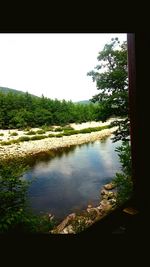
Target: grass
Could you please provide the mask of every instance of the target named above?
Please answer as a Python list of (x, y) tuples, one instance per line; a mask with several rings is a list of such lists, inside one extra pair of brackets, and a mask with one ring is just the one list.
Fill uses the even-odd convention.
[(46, 132), (49, 131), (53, 131), (55, 129), (51, 126), (44, 125), (40, 128)]
[(24, 131), (30, 131), (31, 130), (31, 126), (30, 128), (29, 126), (25, 128)]
[(13, 132), (9, 135), (12, 136), (17, 136), (19, 134), (17, 132)]
[(65, 137), (66, 136), (68, 136), (80, 133), (80, 131), (78, 130), (68, 130), (70, 131), (66, 130), (64, 132)]
[(19, 139), (15, 140), (5, 141), (1, 141), (1, 143), (0, 143), (2, 146), (9, 145), (17, 143), (21, 142), (20, 141)]
[(0, 133), (0, 136), (4, 136), (4, 133)]
[(104, 125), (106, 126), (93, 127), (92, 129), (91, 127), (80, 130), (79, 129), (80, 133), (89, 133), (103, 130), (104, 129), (110, 128), (110, 126), (108, 125)]
[(25, 141), (39, 140), (44, 139), (50, 137), (54, 137), (59, 138), (65, 136), (70, 136), (76, 134), (81, 134), (94, 132), (104, 130), (102, 129), (107, 129), (112, 127), (110, 125), (106, 125), (104, 126), (97, 127), (91, 128), (87, 128), (80, 130), (74, 130), (70, 129), (70, 127), (67, 128), (66, 126), (61, 128), (65, 132), (60, 133), (56, 135), (55, 134), (41, 135), (35, 135), (38, 132), (38, 134), (43, 133), (45, 133), (46, 132), (42, 130), (38, 130), (37, 132), (33, 131), (28, 132), (27, 135), (31, 135), (31, 133), (34, 134), (34, 136), (31, 137), (25, 136), (18, 137), (20, 138), (16, 140), (5, 141), (1, 141), (0, 143), (2, 146), (7, 145), (9, 145)]
[(54, 137), (56, 137), (59, 138), (64, 136), (64, 134), (62, 133), (58, 134)]
[(63, 127), (59, 127), (55, 129), (54, 132), (62, 132), (63, 131)]
[(27, 135), (36, 135), (36, 132), (31, 130), (30, 131), (25, 134)]
[(29, 141), (30, 139), (30, 137), (26, 136), (21, 136), (19, 139), (19, 141), (23, 142), (24, 141)]
[(11, 144), (19, 143), (21, 141), (18, 139), (14, 140), (10, 140)]
[(46, 132), (44, 130), (40, 129), (41, 130), (37, 130), (36, 133), (37, 134), (45, 134)]
[(69, 125), (67, 125), (63, 127), (62, 128), (63, 131), (74, 130), (74, 128)]
[(11, 145), (12, 144), (11, 141), (1, 141), (1, 145), (3, 146), (7, 145)]
[(69, 125), (67, 125), (62, 127), (58, 127), (53, 131), (57, 132), (66, 131), (75, 130)]
[(39, 140), (47, 138), (47, 136), (43, 135), (37, 135), (39, 136), (34, 136), (29, 139), (31, 140)]
[(56, 135), (54, 134), (48, 134), (48, 137), (56, 137)]

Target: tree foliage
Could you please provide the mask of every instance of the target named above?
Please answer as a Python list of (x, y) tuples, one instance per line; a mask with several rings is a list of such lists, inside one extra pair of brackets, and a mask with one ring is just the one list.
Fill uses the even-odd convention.
[(132, 174), (131, 157), (131, 147), (128, 141), (124, 141), (126, 142), (123, 142), (122, 146), (118, 147), (116, 150), (118, 153), (122, 167), (122, 169), (121, 167), (122, 172), (116, 173), (116, 177), (114, 179), (115, 184), (116, 182), (117, 188), (117, 192), (118, 190), (117, 196), (117, 200), (119, 204), (121, 204), (126, 201), (131, 197), (133, 190), (133, 183), (131, 178)]
[(129, 108), (128, 101), (128, 81), (127, 58), (127, 43), (123, 42), (121, 45), (118, 38), (112, 39), (110, 43), (105, 45), (103, 50), (99, 54), (97, 58), (100, 64), (95, 67), (96, 70), (93, 70), (86, 75), (92, 76), (93, 81), (96, 82), (96, 86), (100, 93), (92, 97), (92, 101), (99, 103), (99, 115), (98, 119), (104, 121), (112, 116), (118, 116), (122, 119), (118, 120), (117, 119), (113, 122), (113, 126), (119, 126), (115, 133), (114, 141), (120, 140), (129, 140), (129, 115), (128, 106)]
[(6, 233), (29, 232), (47, 232), (53, 227), (55, 222), (49, 219), (48, 215), (41, 217), (33, 214), (29, 209), (30, 205), (27, 200), (27, 191), (30, 183), (22, 179), (23, 174), (27, 167), (27, 165), (18, 159), (18, 160), (11, 161), (7, 162), (7, 161), (0, 162), (0, 233)]
[(105, 45), (103, 50), (99, 54), (97, 58), (100, 64), (96, 66), (94, 70), (88, 73), (89, 76), (92, 76), (93, 81), (96, 82), (96, 86), (100, 93), (92, 97), (92, 101), (98, 103), (99, 103), (99, 114), (98, 119), (104, 121), (111, 116), (117, 116), (121, 117), (112, 122), (112, 126), (117, 126), (117, 130), (115, 131), (113, 141), (123, 140), (122, 146), (118, 147), (116, 150), (118, 153), (122, 167), (122, 172), (117, 173), (114, 180), (117, 186), (117, 200), (120, 204), (129, 199), (132, 193), (133, 189), (132, 177), (131, 158), (131, 151), (129, 131), (130, 127), (129, 122), (129, 116), (128, 77), (127, 54), (127, 43), (123, 42), (121, 45), (117, 37), (116, 39), (112, 39), (110, 43)]
[(37, 127), (45, 125), (65, 125), (69, 123), (74, 123), (74, 122), (78, 123), (95, 120), (97, 116), (97, 112), (98, 106), (92, 103), (88, 104), (73, 103), (72, 101), (66, 101), (64, 100), (60, 101), (56, 99), (54, 100), (47, 98), (43, 96), (41, 98), (33, 96), (27, 93), (25, 94), (17, 94), (10, 92), (6, 93), (0, 92), (0, 128), (7, 129), (14, 128)]

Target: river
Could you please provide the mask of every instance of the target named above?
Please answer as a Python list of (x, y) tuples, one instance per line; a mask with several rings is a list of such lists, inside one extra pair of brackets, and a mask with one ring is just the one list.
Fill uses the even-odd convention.
[(121, 145), (121, 141), (113, 143), (110, 136), (102, 140), (95, 141), (85, 144), (70, 147), (43, 157), (39, 157), (25, 173), (23, 179), (32, 180), (28, 193), (28, 199), (34, 213), (42, 215), (46, 213), (50, 213), (54, 215), (56, 219), (61, 220), (70, 213), (79, 211), (85, 209), (89, 204), (96, 205), (100, 202), (100, 190), (103, 185), (111, 181), (111, 180), (120, 169), (121, 165), (120, 166), (119, 158), (115, 149), (116, 147)]

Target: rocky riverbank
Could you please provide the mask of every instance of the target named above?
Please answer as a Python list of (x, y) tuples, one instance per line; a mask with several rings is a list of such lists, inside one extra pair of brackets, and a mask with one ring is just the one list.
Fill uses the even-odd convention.
[(115, 183), (109, 183), (102, 188), (100, 192), (101, 197), (101, 201), (97, 207), (93, 207), (90, 205), (88, 205), (87, 209), (78, 214), (73, 213), (69, 215), (58, 225), (52, 230), (49, 232), (52, 234), (75, 234), (79, 233), (83, 231), (97, 221), (101, 219), (116, 208), (116, 198), (117, 194), (115, 191), (111, 191), (115, 188)]
[(81, 144), (98, 140), (102, 139), (107, 136), (111, 135), (116, 129), (116, 127), (114, 127), (95, 132), (87, 133), (68, 136), (64, 136), (59, 138), (54, 137), (50, 137), (45, 139), (40, 140), (36, 140), (12, 144), (8, 146), (0, 146), (0, 158), (3, 159), (18, 157), (23, 157), (48, 151), (71, 146)]

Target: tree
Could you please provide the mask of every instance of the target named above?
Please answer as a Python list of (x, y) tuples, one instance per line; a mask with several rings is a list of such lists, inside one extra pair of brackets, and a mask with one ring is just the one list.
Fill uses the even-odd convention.
[(0, 233), (12, 228), (21, 221), (22, 217), (24, 213), (25, 205), (27, 184), (25, 181), (21, 180), (21, 176), (25, 169), (26, 168), (22, 165), (15, 164), (12, 162), (6, 162), (6, 163), (1, 161), (0, 166), (0, 219)]
[(63, 100), (61, 101), (57, 99), (53, 100), (45, 97), (44, 96), (40, 97), (35, 97), (27, 93), (23, 94), (7, 93), (0, 92), (0, 128), (7, 129), (16, 128), (37, 127), (44, 125), (51, 125), (55, 124), (60, 125), (65, 125), (71, 123), (77, 122), (78, 123), (93, 120), (97, 117), (98, 111), (98, 106), (93, 103), (87, 104), (74, 103), (70, 101)]
[(48, 214), (43, 216), (34, 215), (31, 210), (29, 202), (27, 199), (27, 194), (30, 183), (22, 178), (23, 173), (27, 170), (28, 166), (26, 162), (19, 159), (12, 160), (6, 160), (0, 162), (0, 233), (18, 233), (26, 232), (24, 233), (33, 232), (49, 232), (49, 230), (53, 228), (55, 222), (56, 221), (52, 220), (50, 222)]
[(109, 117), (113, 116), (120, 117), (120, 120), (116, 119), (112, 124), (112, 126), (118, 126), (118, 128), (115, 132), (115, 136), (113, 139), (114, 141), (121, 140), (125, 141), (129, 139), (129, 129), (128, 94), (128, 90), (127, 55), (127, 43), (123, 42), (121, 45), (118, 38), (113, 39), (112, 37), (110, 44), (106, 44), (103, 49), (99, 54), (97, 58), (100, 64), (94, 68), (98, 71), (93, 70), (86, 75), (92, 76), (94, 82), (96, 82), (96, 86), (100, 93), (94, 96), (90, 101), (99, 103), (99, 113), (98, 120), (106, 121)]
[(116, 175), (114, 179), (114, 181), (117, 187), (117, 200), (118, 204), (121, 204), (126, 201), (132, 196), (133, 190), (133, 183), (131, 178), (132, 174), (131, 157), (131, 146), (130, 146), (128, 141), (124, 142), (123, 142), (122, 146), (118, 147), (116, 150), (118, 153), (119, 158), (122, 165), (121, 170), (123, 172), (116, 173)]

